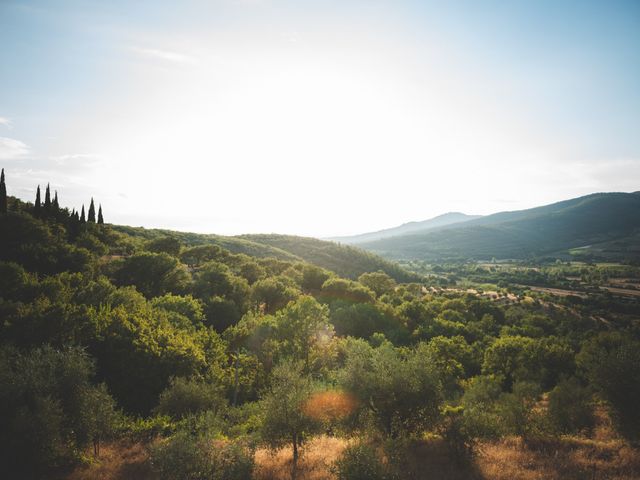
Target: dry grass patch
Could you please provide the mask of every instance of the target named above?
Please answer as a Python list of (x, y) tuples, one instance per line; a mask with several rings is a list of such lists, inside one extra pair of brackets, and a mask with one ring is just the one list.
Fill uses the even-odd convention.
[(65, 480), (149, 480), (154, 478), (148, 461), (149, 457), (147, 448), (142, 443), (133, 443), (124, 441), (101, 445), (101, 455), (92, 465), (78, 467), (65, 478)]
[[(323, 435), (313, 438), (302, 450), (302, 455), (298, 464), (298, 480), (323, 480), (335, 478), (330, 474), (330, 465), (339, 458), (342, 452), (349, 442), (348, 440)], [(254, 476), (255, 480), (287, 480), (291, 479), (292, 455), (292, 448), (284, 448), (274, 451), (265, 448), (257, 450), (255, 455), (256, 467)]]

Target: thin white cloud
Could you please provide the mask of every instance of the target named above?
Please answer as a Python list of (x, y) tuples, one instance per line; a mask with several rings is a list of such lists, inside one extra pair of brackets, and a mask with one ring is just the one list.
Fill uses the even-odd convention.
[(78, 154), (68, 154), (52, 157), (58, 166), (71, 167), (75, 167), (79, 166), (88, 167), (94, 166), (100, 164), (104, 160), (103, 155), (91, 153), (80, 153)]
[(13, 125), (10, 119), (9, 119), (5, 117), (0, 117), (0, 125), (3, 125), (10, 129), (11, 129)]
[(17, 159), (22, 157), (30, 152), (29, 147), (24, 143), (18, 140), (6, 137), (0, 137), (0, 159), (4, 160), (8, 160)]
[(137, 47), (132, 47), (131, 50), (139, 55), (150, 58), (162, 60), (175, 63), (190, 64), (196, 63), (197, 61), (195, 57), (172, 51), (158, 49)]

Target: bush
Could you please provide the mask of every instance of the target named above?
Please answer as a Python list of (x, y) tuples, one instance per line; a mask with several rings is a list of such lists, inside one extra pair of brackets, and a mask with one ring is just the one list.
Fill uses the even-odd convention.
[(333, 464), (332, 469), (338, 480), (385, 480), (389, 479), (389, 475), (375, 448), (365, 443), (357, 443), (346, 448), (339, 459)]
[(583, 430), (589, 430), (593, 428), (595, 421), (593, 407), (593, 397), (589, 389), (581, 385), (577, 379), (571, 378), (560, 383), (549, 393), (548, 400), (548, 410), (547, 412), (550, 423), (554, 430), (559, 433), (574, 433)]
[(160, 480), (245, 480), (251, 478), (254, 466), (253, 453), (250, 449), (242, 444), (213, 439), (208, 436), (195, 435), (188, 431), (182, 430), (168, 439), (164, 440), (152, 447), (151, 452), (151, 465)]
[(159, 402), (156, 412), (161, 415), (167, 415), (175, 419), (179, 419), (191, 414), (207, 411), (217, 411), (225, 406), (226, 402), (219, 387), (193, 379), (181, 378), (172, 378), (170, 384), (160, 396)]

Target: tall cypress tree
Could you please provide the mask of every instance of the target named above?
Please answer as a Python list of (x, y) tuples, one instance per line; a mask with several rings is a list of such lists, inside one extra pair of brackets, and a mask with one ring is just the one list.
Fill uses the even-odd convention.
[(82, 205), (81, 213), (80, 218), (80, 223), (85, 223), (86, 221), (85, 216), (85, 212), (84, 205)]
[(0, 175), (0, 214), (7, 214), (7, 195), (5, 181), (4, 168), (3, 168)]
[(99, 205), (98, 214), (98, 218), (97, 223), (100, 224), (104, 224), (104, 222), (102, 210), (101, 205)]
[(40, 214), (41, 208), (41, 197), (40, 186), (38, 185), (37, 189), (35, 202), (34, 207), (34, 212), (37, 217)]
[(88, 212), (88, 219), (87, 217), (88, 222), (96, 223), (96, 214), (95, 210), (94, 201), (92, 197), (91, 200), (90, 206)]
[(51, 206), (50, 187), (49, 183), (48, 183), (46, 188), (44, 206), (44, 210), (48, 212), (50, 210)]
[(58, 211), (59, 209), (59, 204), (57, 191), (55, 191), (54, 198), (52, 204), (54, 211)]

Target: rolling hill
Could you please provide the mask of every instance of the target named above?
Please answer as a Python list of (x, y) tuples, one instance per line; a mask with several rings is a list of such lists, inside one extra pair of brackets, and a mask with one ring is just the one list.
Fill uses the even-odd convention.
[(482, 259), (519, 259), (543, 256), (554, 256), (563, 257), (571, 254), (604, 259), (640, 259), (640, 246), (638, 242), (640, 230), (640, 192), (630, 193), (599, 193), (521, 211), (502, 212), (457, 224), (436, 228), (420, 233), (413, 233), (362, 243), (361, 247), (388, 258), (397, 259), (445, 260)]
[(363, 273), (381, 270), (400, 282), (418, 281), (420, 277), (414, 273), (407, 271), (395, 263), (362, 249), (313, 238), (272, 234), (259, 234), (235, 236), (227, 236), (181, 232), (168, 230), (113, 225), (114, 229), (145, 241), (164, 236), (173, 236), (188, 246), (212, 244), (222, 247), (233, 253), (242, 253), (256, 257), (270, 257), (290, 261), (304, 261), (332, 271), (343, 277), (355, 279)]
[(476, 215), (468, 215), (458, 212), (450, 212), (427, 220), (414, 222), (409, 222), (396, 227), (350, 236), (335, 237), (328, 239), (345, 244), (357, 244), (374, 241), (386, 238), (399, 236), (407, 234), (420, 233), (429, 230), (472, 220), (481, 217)]

